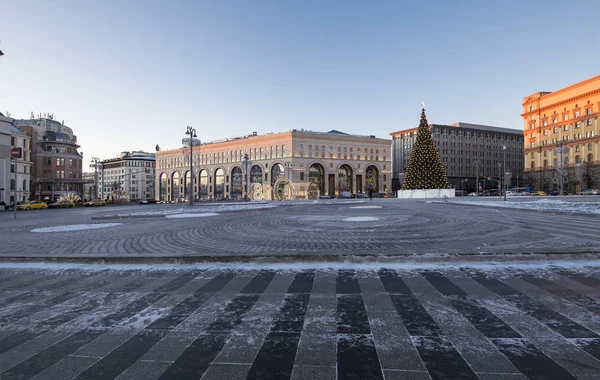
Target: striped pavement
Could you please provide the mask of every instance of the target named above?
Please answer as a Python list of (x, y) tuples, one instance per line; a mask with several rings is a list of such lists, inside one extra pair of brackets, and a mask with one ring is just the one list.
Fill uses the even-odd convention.
[(457, 379), (508, 380), (533, 379), (600, 379), (600, 269), (593, 267), (555, 267), (550, 269), (453, 267), (393, 268), (289, 269), (268, 268), (246, 270), (210, 267), (185, 270), (89, 270), (84, 267), (58, 270), (0, 268), (0, 380), (48, 379), (183, 379), (337, 380)]

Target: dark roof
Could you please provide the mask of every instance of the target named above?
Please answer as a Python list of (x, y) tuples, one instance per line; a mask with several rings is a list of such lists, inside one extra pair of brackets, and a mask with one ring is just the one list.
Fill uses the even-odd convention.
[(349, 136), (349, 134), (336, 130), (332, 130), (326, 133), (331, 134), (335, 134)]

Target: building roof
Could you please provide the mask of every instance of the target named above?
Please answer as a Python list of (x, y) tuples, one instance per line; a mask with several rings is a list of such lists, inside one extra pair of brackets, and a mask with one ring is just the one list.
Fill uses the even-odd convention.
[(27, 134), (12, 124), (11, 125), (11, 133), (24, 136), (28, 136)]
[[(457, 122), (449, 125), (443, 124), (429, 124), (429, 128), (440, 127), (450, 127), (455, 128), (468, 129), (478, 131), (484, 131), (500, 133), (505, 133), (517, 135), (523, 135), (523, 130), (519, 129), (515, 129), (502, 127), (492, 126), (477, 124), (461, 122)], [(393, 136), (397, 136), (397, 135), (411, 131), (415, 131), (419, 128), (417, 127), (410, 128), (390, 133)]]
[(515, 129), (503, 127), (492, 126), (476, 124), (462, 122), (458, 122), (450, 125), (450, 126), (455, 127), (485, 131), (504, 133), (508, 133), (512, 134), (523, 135), (523, 129)]

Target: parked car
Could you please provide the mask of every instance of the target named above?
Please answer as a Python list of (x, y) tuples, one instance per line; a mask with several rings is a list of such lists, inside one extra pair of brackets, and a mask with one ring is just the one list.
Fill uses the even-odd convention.
[(48, 208), (48, 204), (44, 202), (38, 201), (32, 201), (27, 203), (19, 204), (17, 206), (17, 210), (23, 210), (40, 209), (44, 209)]
[(600, 190), (596, 189), (585, 189), (581, 191), (580, 195), (600, 195)]
[(50, 203), (48, 206), (48, 208), (71, 208), (75, 206), (75, 205), (73, 202), (69, 201), (56, 201), (58, 202)]
[(546, 192), (538, 190), (538, 191), (531, 192), (530, 195), (535, 196), (546, 196), (547, 194)]
[(365, 193), (359, 192), (358, 191), (355, 195), (355, 198), (365, 198), (367, 197)]
[(139, 200), (138, 203), (141, 204), (156, 204), (157, 202), (158, 201), (152, 198), (144, 198), (146, 199)]
[(84, 203), (85, 208), (86, 207), (105, 206), (106, 204), (106, 202), (104, 200), (100, 199), (95, 199)]

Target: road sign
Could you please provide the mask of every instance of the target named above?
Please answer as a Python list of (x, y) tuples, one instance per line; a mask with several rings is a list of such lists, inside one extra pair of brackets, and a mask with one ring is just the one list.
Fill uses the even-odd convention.
[(22, 154), (21, 148), (15, 147), (14, 146), (11, 150), (11, 157), (16, 159), (17, 158), (21, 158), (21, 154)]

